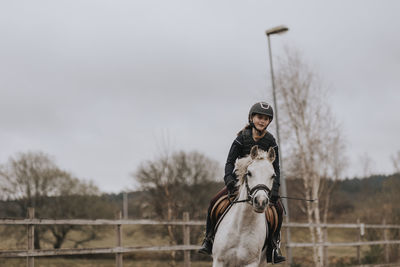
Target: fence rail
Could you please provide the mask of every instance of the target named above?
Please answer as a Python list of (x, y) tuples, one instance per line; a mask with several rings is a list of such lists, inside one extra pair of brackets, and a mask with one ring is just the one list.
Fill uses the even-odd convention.
[(165, 246), (143, 247), (125, 247), (103, 248), (92, 248), (70, 249), (59, 249), (39, 250), (31, 251), (23, 250), (1, 251), (0, 257), (9, 257), (13, 258), (20, 257), (31, 257), (54, 256), (79, 255), (104, 254), (128, 253), (137, 252), (143, 252), (176, 251), (187, 251), (196, 250), (200, 247), (196, 245), (177, 245), (175, 246)]
[[(204, 221), (186, 221), (182, 220), (170, 221), (146, 220), (142, 219), (134, 220), (126, 220), (122, 219), (118, 220), (100, 219), (93, 220), (85, 219), (7, 219), (0, 219), (0, 225), (158, 225), (203, 226), (205, 225)], [(283, 223), (283, 227), (298, 228), (320, 227), (323, 228), (350, 228), (355, 229), (359, 228), (392, 229), (400, 229), (400, 225), (380, 224), (362, 224), (364, 223), (356, 224), (348, 224), (350, 223), (342, 224), (328, 224), (320, 223), (322, 224), (306, 223)]]
[[(115, 220), (109, 220), (101, 219), (97, 220), (75, 219), (62, 220), (50, 219), (40, 219), (34, 218), (34, 209), (28, 209), (28, 219), (0, 219), (0, 225), (26, 225), (28, 229), (28, 243), (27, 250), (0, 250), (0, 258), (14, 258), (27, 257), (27, 267), (34, 267), (34, 258), (46, 256), (80, 255), (101, 254), (115, 254), (117, 267), (123, 267), (123, 253), (145, 252), (166, 251), (184, 251), (184, 267), (190, 267), (190, 252), (199, 249), (199, 246), (190, 244), (190, 226), (204, 226), (204, 221), (190, 221), (189, 214), (184, 212), (183, 220), (177, 221), (135, 220), (123, 219), (120, 212)], [(34, 227), (37, 225), (108, 225), (115, 226), (116, 232), (116, 247), (96, 248), (62, 249), (34, 250)], [(308, 228), (312, 227), (331, 228), (338, 228), (359, 229), (359, 238), (358, 242), (333, 242), (311, 243), (298, 243), (290, 242), (285, 246), (292, 248), (323, 246), (324, 247), (357, 247), (357, 258), (360, 263), (360, 246), (385, 245), (385, 257), (388, 263), (388, 253), (389, 245), (400, 244), (400, 240), (388, 240), (387, 229), (400, 229), (400, 225), (379, 224), (366, 224), (357, 222), (356, 224), (321, 224), (299, 223), (284, 223), (282, 227), (299, 228)], [(122, 225), (169, 225), (182, 226), (184, 244), (172, 246), (132, 247), (122, 247)], [(365, 233), (365, 229), (380, 229), (384, 231), (383, 235), (385, 240), (375, 241), (362, 241), (362, 237)]]
[(112, 220), (100, 219), (96, 220), (76, 219), (64, 219), (60, 220), (54, 219), (0, 219), (0, 225), (178, 225), (182, 226), (186, 225), (193, 226), (201, 226), (205, 225), (204, 221), (168, 221), (146, 220)]

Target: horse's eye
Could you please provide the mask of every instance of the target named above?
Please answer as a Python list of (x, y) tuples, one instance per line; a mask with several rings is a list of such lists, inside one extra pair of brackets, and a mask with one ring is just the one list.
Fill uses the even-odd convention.
[(252, 175), (252, 174), (249, 170), (247, 174), (250, 178)]

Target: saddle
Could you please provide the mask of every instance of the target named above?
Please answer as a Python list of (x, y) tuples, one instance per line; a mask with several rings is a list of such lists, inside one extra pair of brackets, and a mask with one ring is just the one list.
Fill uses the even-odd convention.
[(211, 217), (212, 225), (214, 225), (214, 232), (215, 234), (221, 221), (232, 205), (232, 202), (236, 199), (237, 195), (237, 191), (233, 194), (229, 195), (224, 195), (222, 196), (217, 200), (212, 208), (211, 213)]
[[(232, 203), (236, 198), (238, 193), (237, 192), (229, 196), (225, 195), (221, 196), (215, 203), (211, 211), (211, 220), (214, 227), (214, 232), (215, 234), (220, 223), (225, 215), (233, 204)], [(268, 227), (269, 237), (277, 230), (278, 224), (278, 214), (276, 209), (274, 205), (268, 205), (268, 206), (265, 212), (265, 215)], [(230, 196), (230, 201), (229, 199)]]

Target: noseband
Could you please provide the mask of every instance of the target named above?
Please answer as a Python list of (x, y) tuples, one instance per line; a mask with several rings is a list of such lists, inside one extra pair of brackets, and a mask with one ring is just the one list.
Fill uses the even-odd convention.
[[(232, 201), (233, 204), (237, 203), (241, 203), (246, 202), (250, 204), (251, 205), (253, 201), (255, 194), (260, 190), (261, 190), (265, 191), (269, 196), (270, 190), (265, 184), (258, 184), (256, 185), (252, 188), (249, 187), (248, 180), (248, 172), (247, 172), (244, 177), (245, 184), (247, 192), (247, 199), (242, 200), (238, 200)], [(272, 176), (275, 177), (275, 174)], [(227, 198), (230, 199), (230, 196)]]

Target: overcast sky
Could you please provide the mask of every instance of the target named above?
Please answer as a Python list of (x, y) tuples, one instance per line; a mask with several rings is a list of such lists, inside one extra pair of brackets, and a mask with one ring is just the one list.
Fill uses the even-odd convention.
[(41, 151), (53, 156), (57, 164), (80, 178), (94, 181), (103, 191), (112, 192), (136, 188), (130, 174), (145, 160), (154, 159), (165, 144), (175, 150), (197, 150), (224, 164), (228, 151), (237, 131), (245, 125), (249, 108), (255, 102), (261, 100), (272, 102), (267, 45), (265, 30), (285, 23), (290, 29), (289, 33), (271, 38), (274, 57), (282, 56), (284, 45), (299, 50), (306, 61), (319, 75), (331, 92), (328, 100), (345, 136), (350, 166), (346, 172), (350, 177), (363, 175), (362, 158), (370, 157), (372, 163), (370, 171), (374, 173), (393, 173), (393, 167), (390, 158), (400, 147), (400, 118), (399, 114), (400, 92), (400, 2), (384, 0), (336, 1), (203, 0), (83, 1), (1, 1), (0, 6), (0, 164), (18, 152)]

